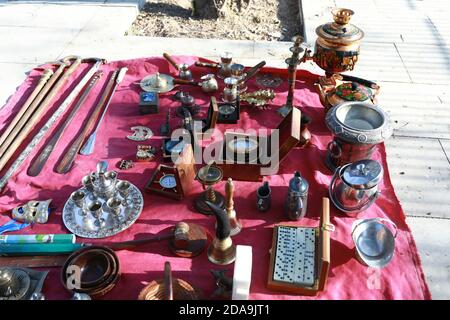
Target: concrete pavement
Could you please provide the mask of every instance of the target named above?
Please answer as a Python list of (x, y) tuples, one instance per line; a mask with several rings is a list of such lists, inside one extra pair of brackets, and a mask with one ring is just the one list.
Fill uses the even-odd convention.
[[(303, 0), (303, 4), (308, 40), (312, 45), (315, 39), (314, 30), (319, 24), (332, 20), (328, 9), (335, 6), (342, 6), (353, 9), (356, 13), (352, 21), (367, 33), (362, 44), (360, 61), (352, 74), (380, 82), (382, 89), (379, 99), (381, 106), (390, 113), (395, 130), (394, 137), (386, 143), (391, 177), (418, 246), (429, 285), (435, 299), (450, 299), (450, 258), (448, 254), (450, 243), (450, 199), (448, 195), (450, 190), (450, 27), (448, 23), (449, 7), (444, 0), (398, 0), (394, 1), (382, 0), (325, 0), (307, 1)], [(271, 66), (285, 67), (284, 58), (288, 57), (290, 43), (188, 39), (173, 39), (124, 36), (138, 12), (138, 1), (27, 1), (0, 1), (0, 87), (0, 106), (4, 103), (26, 76), (25, 72), (41, 63), (53, 60), (69, 54), (78, 54), (84, 56), (99, 56), (112, 60), (158, 55), (165, 51), (175, 54), (190, 54), (217, 59), (218, 54), (226, 49), (233, 52), (236, 59), (249, 66), (263, 59)], [(301, 67), (320, 71), (311, 62)]]

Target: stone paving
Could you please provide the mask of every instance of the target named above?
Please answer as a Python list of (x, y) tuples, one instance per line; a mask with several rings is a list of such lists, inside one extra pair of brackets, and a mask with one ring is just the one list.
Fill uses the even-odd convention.
[[(352, 74), (379, 82), (382, 88), (379, 98), (380, 105), (389, 112), (395, 129), (394, 136), (386, 143), (391, 177), (419, 249), (428, 283), (435, 299), (450, 299), (450, 293), (450, 232), (450, 108), (450, 26), (448, 18), (450, 11), (447, 0), (318, 0), (314, 1), (302, 0), (308, 42), (313, 44), (315, 40), (314, 27), (331, 19), (330, 8), (340, 6), (353, 9), (356, 13), (352, 21), (366, 32), (362, 45), (360, 61)], [(127, 0), (99, 1), (0, 1), (0, 107), (15, 92), (15, 88), (25, 79), (27, 71), (44, 62), (54, 60), (70, 54), (77, 54), (84, 57), (97, 56), (112, 60), (160, 55), (165, 51), (175, 54), (192, 54), (214, 59), (225, 49), (234, 53), (237, 60), (246, 65), (252, 65), (264, 58), (270, 66), (285, 67), (284, 58), (289, 56), (289, 43), (215, 40), (151, 38), (124, 36), (138, 12), (138, 1)], [(301, 67), (321, 73), (311, 62)]]

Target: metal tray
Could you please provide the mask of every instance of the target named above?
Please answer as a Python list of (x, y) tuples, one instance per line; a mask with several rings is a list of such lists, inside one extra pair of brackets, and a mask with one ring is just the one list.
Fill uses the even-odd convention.
[[(88, 201), (99, 200), (102, 204), (103, 212), (101, 218), (104, 218), (104, 226), (100, 227), (95, 225), (95, 219), (89, 212), (86, 216), (82, 216), (82, 210), (76, 206), (69, 196), (69, 198), (64, 207), (62, 214), (64, 224), (68, 230), (79, 237), (88, 238), (103, 238), (115, 235), (129, 228), (138, 218), (142, 212), (144, 203), (142, 194), (136, 186), (130, 183), (130, 191), (127, 198), (127, 205), (122, 207), (120, 214), (117, 217), (109, 213), (106, 203), (108, 198), (100, 196), (95, 198), (93, 194), (84, 187), (77, 189), (84, 192), (88, 195)], [(117, 191), (115, 195), (118, 199), (125, 200)], [(116, 185), (121, 181), (117, 179)]]

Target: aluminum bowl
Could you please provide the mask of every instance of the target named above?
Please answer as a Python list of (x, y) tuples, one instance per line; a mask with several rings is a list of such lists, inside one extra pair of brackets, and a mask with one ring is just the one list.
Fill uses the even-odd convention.
[[(397, 227), (392, 221), (380, 218), (374, 218), (372, 219), (358, 220), (353, 223), (352, 230), (352, 238), (356, 248), (356, 253), (357, 257), (360, 261), (368, 266), (376, 268), (382, 268), (388, 265), (393, 258), (395, 247), (395, 240), (397, 233)], [(389, 222), (394, 228), (395, 232), (393, 234), (384, 222)]]

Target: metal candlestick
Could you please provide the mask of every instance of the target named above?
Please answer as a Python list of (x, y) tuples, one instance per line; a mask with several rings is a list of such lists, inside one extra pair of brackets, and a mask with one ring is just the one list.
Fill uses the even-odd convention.
[(305, 51), (301, 46), (303, 38), (299, 36), (294, 39), (294, 46), (289, 49), (292, 53), (291, 58), (287, 58), (285, 61), (288, 65), (288, 86), (289, 84), (288, 94), (285, 105), (277, 110), (278, 113), (284, 117), (289, 114), (293, 107), (293, 101), (295, 85), (296, 77), (296, 73), (297, 67), (300, 63), (304, 61), (304, 56), (299, 60), (300, 53)]

